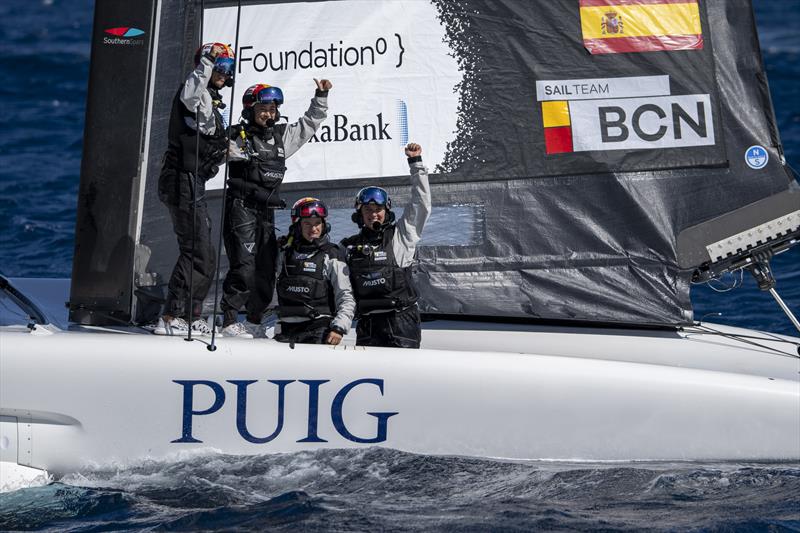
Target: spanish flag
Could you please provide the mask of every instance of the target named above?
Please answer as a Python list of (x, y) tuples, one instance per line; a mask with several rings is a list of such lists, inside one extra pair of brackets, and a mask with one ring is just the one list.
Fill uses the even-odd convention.
[(686, 50), (703, 49), (703, 39), (699, 11), (698, 0), (580, 0), (580, 10), (582, 33), (584, 45), (591, 54)]

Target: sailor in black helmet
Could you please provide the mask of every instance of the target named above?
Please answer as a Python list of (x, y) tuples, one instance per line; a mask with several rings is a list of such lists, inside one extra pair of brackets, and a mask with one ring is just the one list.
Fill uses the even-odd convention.
[(339, 246), (329, 241), (330, 226), (326, 221), (328, 210), (323, 202), (315, 198), (308, 197), (297, 201), (292, 208), (290, 232), (283, 240), (279, 262), (279, 273), (277, 283), (279, 325), (281, 330), (275, 337), (277, 341), (334, 345), (339, 344), (351, 325), (355, 309), (355, 303), (343, 252)]
[[(300, 149), (313, 135), (327, 116), (327, 95), (333, 84), (328, 80), (315, 80), (316, 91), (305, 114), (292, 124), (279, 123), (284, 96), (280, 88), (264, 84), (257, 84), (248, 88), (243, 95), (242, 123), (232, 128), (231, 135), (240, 150), (241, 158), (232, 159), (230, 165), (223, 234), (229, 269), (224, 281), (221, 305), (223, 312), (222, 336), (253, 337), (252, 330), (261, 333), (259, 325), (274, 293), (276, 272), (275, 265), (278, 249), (274, 226), (274, 208), (281, 208), (285, 205), (279, 196), (279, 188), (286, 170), (285, 161)], [(249, 331), (237, 318), (238, 312), (245, 308), (247, 321), (253, 325)]]
[(427, 172), (422, 162), (422, 147), (412, 142), (405, 147), (411, 172), (411, 198), (399, 220), (395, 220), (390, 198), (384, 189), (377, 187), (366, 187), (357, 193), (353, 220), (361, 229), (360, 233), (343, 240), (342, 244), (346, 249), (351, 281), (357, 304), (357, 345), (419, 348), (421, 339), (419, 311), (417, 305), (417, 292), (413, 282), (411, 269), (417, 245), (431, 210), (431, 197)]
[[(215, 250), (211, 240), (211, 225), (205, 195), (205, 182), (215, 176), (229, 146), (229, 137), (220, 111), (224, 106), (219, 90), (232, 84), (235, 63), (233, 50), (223, 43), (207, 43), (199, 49), (195, 57), (196, 68), (189, 75), (174, 98), (168, 130), (168, 143), (159, 180), (159, 198), (168, 207), (179, 247), (179, 255), (168, 284), (168, 294), (162, 317), (153, 333), (163, 335), (186, 335), (190, 326), (185, 320), (187, 304), (191, 306), (192, 331), (200, 335), (210, 335), (210, 329), (200, 316), (203, 301), (209, 291), (216, 264)], [(188, 302), (191, 282), (192, 302)]]

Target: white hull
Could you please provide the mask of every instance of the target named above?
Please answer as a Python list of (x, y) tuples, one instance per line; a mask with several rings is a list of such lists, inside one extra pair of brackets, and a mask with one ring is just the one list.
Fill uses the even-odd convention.
[[(423, 350), (298, 345), (294, 348), (270, 340), (218, 339), (218, 350), (210, 353), (202, 343), (138, 333), (71, 331), (40, 334), (6, 328), (0, 335), (0, 423), (4, 436), (15, 436), (17, 445), (4, 447), (1, 459), (62, 474), (89, 464), (130, 464), (149, 458), (163, 458), (213, 449), (231, 455), (379, 445), (417, 453), (529, 459), (580, 460), (800, 460), (800, 361), (792, 344), (760, 339), (759, 344), (782, 351), (785, 355), (713, 334), (490, 325), (461, 322), (435, 322), (423, 331)], [(281, 432), (268, 442), (248, 442), (271, 435), (278, 426), (278, 391), (285, 390), (284, 423)], [(714, 326), (729, 333), (761, 335), (752, 331)], [(223, 402), (212, 414), (190, 414), (212, 408), (215, 400)], [(243, 406), (247, 418), (236, 422)], [(183, 405), (191, 389), (191, 405)]]

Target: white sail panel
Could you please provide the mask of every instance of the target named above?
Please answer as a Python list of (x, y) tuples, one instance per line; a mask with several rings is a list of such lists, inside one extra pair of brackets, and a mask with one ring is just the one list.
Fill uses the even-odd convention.
[[(235, 124), (241, 112), (241, 96), (249, 85), (264, 83), (280, 87), (286, 97), (280, 112), (292, 122), (304, 113), (315, 88), (313, 79), (329, 78), (335, 86), (330, 94), (329, 118), (307, 145), (287, 162), (287, 183), (314, 180), (393, 177), (407, 174), (407, 164), (396, 153), (410, 140), (425, 146), (425, 160), (430, 166), (441, 163), (456, 131), (458, 96), (455, 90), (463, 76), (448, 44), (434, 4), (422, 1), (376, 2), (329, 1), (325, 2), (252, 5), (242, 6), (240, 16), (236, 6), (206, 9), (203, 36), (204, 42), (237, 43), (237, 20), (239, 25), (235, 92), (230, 116)], [(208, 188), (222, 188), (223, 167)]]

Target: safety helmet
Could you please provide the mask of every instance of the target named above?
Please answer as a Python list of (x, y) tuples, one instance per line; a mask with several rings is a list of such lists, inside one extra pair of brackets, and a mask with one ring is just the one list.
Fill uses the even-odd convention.
[(217, 72), (227, 77), (226, 85), (230, 87), (235, 71), (235, 54), (232, 48), (228, 45), (221, 43), (216, 42), (212, 43), (207, 43), (201, 46), (197, 51), (195, 55), (195, 65), (198, 65), (202, 56), (209, 54), (214, 47), (218, 47), (222, 49), (214, 59), (214, 63), (212, 69)]
[(391, 210), (391, 200), (386, 190), (380, 187), (370, 186), (361, 189), (356, 195), (354, 207), (356, 211), (359, 211), (363, 205), (371, 203), (376, 205), (383, 206), (388, 210)]
[(242, 101), (243, 109), (251, 108), (257, 104), (263, 104), (274, 103), (278, 106), (282, 105), (284, 100), (283, 94), (280, 88), (264, 84), (256, 84), (249, 87), (242, 96)]
[(324, 220), (328, 217), (328, 209), (324, 202), (316, 198), (310, 197), (306, 197), (295, 202), (291, 209), (290, 213), (292, 224), (296, 224), (301, 218), (307, 218), (316, 216)]

